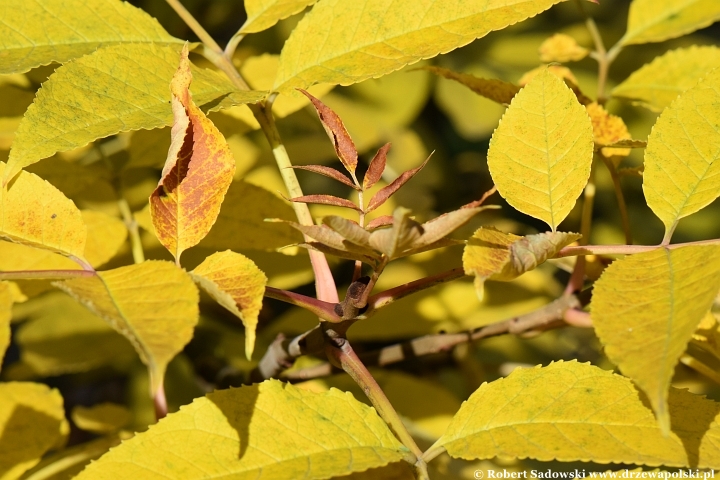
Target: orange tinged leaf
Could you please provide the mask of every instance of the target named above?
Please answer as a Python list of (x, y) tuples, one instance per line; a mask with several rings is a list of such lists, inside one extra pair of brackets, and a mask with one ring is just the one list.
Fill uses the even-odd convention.
[(304, 90), (300, 89), (298, 90), (308, 97), (316, 109), (325, 130), (333, 143), (337, 155), (347, 170), (353, 175), (357, 166), (358, 158), (357, 151), (353, 142), (343, 123), (337, 114), (319, 100)]
[(393, 217), (389, 215), (384, 215), (374, 219), (367, 224), (366, 228), (369, 232), (379, 228), (385, 227), (392, 226), (393, 222)]
[(255, 340), (255, 334), (267, 279), (266, 275), (258, 268), (252, 260), (240, 254), (229, 250), (224, 252), (219, 252), (209, 256), (197, 267), (191, 273), (193, 280), (221, 305), (238, 317), (245, 327), (245, 352), (248, 359), (252, 356)]
[(171, 82), (173, 115), (172, 140), (160, 182), (150, 198), (151, 214), (159, 240), (173, 255), (178, 263), (182, 252), (200, 242), (207, 234), (215, 222), (222, 202), (235, 172), (234, 159), (223, 136), (212, 123), (193, 102), (189, 90), (192, 78), (186, 45), (181, 55), (180, 64)]
[(435, 74), (457, 82), (467, 87), (479, 95), (501, 104), (509, 104), (514, 96), (520, 91), (520, 87), (511, 83), (502, 81), (497, 79), (486, 79), (463, 73), (458, 73), (442, 67), (429, 66), (423, 68)]
[(420, 171), (426, 165), (430, 158), (429, 156), (420, 166), (404, 172), (390, 184), (379, 191), (370, 199), (366, 212), (371, 212), (383, 204), (406, 183)]

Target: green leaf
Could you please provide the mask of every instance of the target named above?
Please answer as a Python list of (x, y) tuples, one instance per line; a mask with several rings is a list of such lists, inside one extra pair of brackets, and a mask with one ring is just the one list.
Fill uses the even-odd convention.
[(710, 307), (720, 287), (720, 246), (691, 246), (671, 250), (663, 248), (630, 256), (612, 263), (595, 284), (591, 308), (593, 324), (609, 358), (646, 393), (664, 431), (670, 430), (670, 416), (667, 401), (670, 382), (676, 365), (698, 325)]
[(475, 286), (478, 296), (482, 300), (484, 293), (484, 284), (486, 280), (510, 281), (535, 268), (557, 253), (562, 248), (579, 239), (581, 235), (573, 233), (557, 232), (552, 232), (530, 235), (523, 237), (501, 232), (491, 227), (481, 228), (476, 230), (465, 246), (463, 254), (463, 266), (466, 274), (475, 276)]
[(253, 261), (243, 255), (228, 250), (216, 253), (208, 257), (197, 267), (191, 273), (192, 278), (212, 297), (221, 305), (238, 317), (245, 327), (246, 344), (245, 349), (247, 360), (251, 358), (255, 342), (255, 333), (267, 281), (265, 274), (257, 267)]
[(130, 343), (111, 328), (106, 322), (71, 298), (60, 292), (52, 292), (31, 301), (35, 310), (18, 330), (16, 340), (20, 349), (21, 361), (31, 369), (33, 373), (39, 376), (53, 376), (70, 373), (83, 372), (104, 366), (119, 368), (129, 364), (136, 356)]
[(292, 478), (321, 479), (362, 471), (402, 460), (408, 453), (372, 408), (363, 405), (350, 395), (334, 390), (321, 394), (308, 392), (275, 380), (269, 380), (260, 384), (216, 392), (199, 399), (127, 441), (87, 467), (76, 479), (81, 480), (115, 479), (119, 476), (155, 479), (187, 480), (220, 477), (252, 478), (257, 479)]
[(147, 261), (139, 264), (102, 272), (91, 278), (78, 278), (55, 283), (57, 287), (65, 291), (82, 303), (94, 313), (104, 319), (117, 331), (130, 340), (150, 372), (153, 393), (162, 385), (164, 373), (169, 362), (191, 339), (198, 320), (198, 291), (188, 275), (172, 263), (164, 261)]
[[(75, 205), (58, 190), (46, 181), (31, 173), (22, 172), (7, 189), (0, 188), (0, 236), (17, 243), (46, 249), (66, 255), (84, 259), (87, 231), (80, 212)], [(0, 177), (9, 170), (4, 162), (0, 162)]]
[(513, 207), (526, 214), (544, 221), (554, 230), (570, 212), (588, 180), (593, 156), (593, 134), (591, 121), (584, 107), (579, 104), (573, 92), (557, 77), (546, 69), (531, 80), (529, 84), (516, 95), (492, 137), (488, 154), (488, 164), (490, 172), (499, 192)]
[(720, 438), (720, 427), (715, 423), (720, 407), (717, 403), (681, 390), (672, 389), (669, 400), (674, 430), (668, 437), (663, 437), (651, 412), (629, 379), (587, 364), (558, 362), (545, 367), (517, 369), (506, 378), (482, 385), (462, 406), (444, 435), (427, 453), (445, 448), (452, 457), (468, 459), (488, 459), (496, 456), (537, 459), (543, 461), (591, 461), (599, 463), (624, 463), (671, 467), (716, 468), (720, 465), (720, 454), (716, 446)]
[(666, 226), (665, 240), (669, 240), (679, 220), (698, 211), (712, 202), (720, 195), (720, 113), (720, 67), (710, 73), (694, 87), (682, 94), (660, 116), (649, 137), (644, 159), (643, 189), (648, 205)]
[(562, 0), (516, 0), (509, 4), (504, 0), (475, 0), (463, 2), (461, 9), (454, 0), (437, 0), (433, 2), (365, 0), (349, 3), (338, 0), (320, 0), (300, 22), (287, 41), (281, 53), (280, 66), (273, 90), (287, 92), (297, 87), (305, 88), (316, 83), (327, 83), (348, 85), (390, 73), (407, 65), (451, 51), (487, 34), (541, 13)]
[(308, 6), (316, 2), (318, 0), (245, 0), (245, 7), (247, 15), (247, 19), (239, 31), (240, 34), (245, 34), (259, 32), (267, 29), (275, 25), (278, 21), (300, 12)]
[(654, 111), (660, 112), (667, 107), (682, 93), (695, 85), (699, 79), (715, 68), (720, 67), (720, 48), (713, 46), (699, 46), (695, 45), (688, 48), (672, 50), (661, 56), (632, 73), (628, 78), (612, 90), (612, 97), (630, 101), (634, 104), (640, 105)]
[[(83, 146), (92, 141), (123, 131), (157, 128), (172, 124), (173, 118), (170, 102), (169, 84), (177, 67), (181, 45), (161, 46), (150, 44), (133, 44), (107, 47), (64, 65), (53, 73), (38, 92), (34, 102), (27, 111), (17, 131), (8, 161), (8, 169), (3, 177), (4, 184), (21, 169), (55, 153)], [(243, 92), (237, 91), (227, 78), (216, 72), (206, 69), (193, 68), (193, 97), (196, 104), (211, 110), (237, 104), (256, 102), (263, 98), (264, 92), (251, 91)]]
[(630, 7), (627, 31), (619, 43), (623, 45), (659, 42), (678, 37), (708, 26), (720, 19), (720, 3), (714, 0), (634, 0)]
[(105, 434), (114, 432), (124, 427), (129, 424), (132, 418), (131, 412), (124, 406), (112, 403), (102, 403), (91, 407), (77, 406), (73, 408), (71, 415), (73, 423), (79, 428), (83, 430), (99, 434)]
[(9, 0), (0, 0), (0, 36), (3, 40), (2, 51), (0, 55), (0, 74), (21, 73), (36, 67), (54, 62), (62, 63), (93, 52), (99, 48), (118, 43), (130, 42), (137, 43), (180, 44), (184, 42), (169, 35), (156, 20), (143, 11), (126, 2), (117, 0), (31, 0), (20, 2)]
[(16, 479), (24, 472), (38, 463), (43, 455), (50, 449), (62, 447), (70, 430), (64, 415), (63, 400), (58, 391), (41, 384), (20, 382), (0, 383), (0, 476), (4, 479)]

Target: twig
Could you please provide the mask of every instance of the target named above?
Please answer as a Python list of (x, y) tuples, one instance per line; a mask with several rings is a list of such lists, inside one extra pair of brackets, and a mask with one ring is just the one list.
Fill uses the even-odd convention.
[(336, 303), (330, 303), (300, 294), (270, 287), (265, 287), (265, 296), (271, 298), (301, 307), (313, 313), (322, 319), (331, 322), (336, 323), (342, 320), (335, 311)]
[(138, 224), (134, 216), (131, 211), (127, 201), (124, 197), (120, 197), (117, 203), (124, 222), (129, 233), (132, 250), (133, 260), (136, 265), (145, 261), (145, 258), (139, 231)]
[[(532, 312), (511, 318), (467, 332), (448, 334), (440, 334), (428, 335), (405, 342), (385, 347), (375, 351), (361, 354), (361, 358), (366, 364), (374, 366), (385, 366), (413, 358), (447, 351), (460, 344), (505, 334), (523, 335), (531, 332), (542, 331), (567, 325), (565, 318), (568, 311), (581, 308), (581, 302), (575, 295), (563, 296), (548, 304)], [(290, 380), (304, 380), (329, 375), (332, 371), (332, 366), (326, 363), (317, 365), (310, 368), (284, 374), (283, 378)], [(580, 326), (580, 318), (587, 319), (579, 310), (571, 315), (571, 321), (576, 319), (575, 326)]]
[(621, 217), (622, 226), (624, 231), (626, 244), (633, 244), (628, 213), (621, 185), (620, 178), (614, 163), (603, 155), (601, 153), (601, 156), (611, 175)]
[[(594, 181), (594, 171), (591, 167), (590, 177), (584, 191), (580, 232), (582, 236), (579, 241), (580, 245), (584, 245), (588, 243), (591, 231), (593, 208), (596, 189)], [(584, 257), (578, 257), (565, 290), (566, 296), (582, 290), (584, 284), (586, 261)]]
[(720, 239), (707, 240), (681, 243), (666, 245), (598, 245), (570, 246), (562, 249), (552, 258), (561, 258), (570, 256), (589, 255), (622, 255), (642, 253), (654, 250), (659, 248), (674, 249), (690, 246), (716, 245), (720, 244)]
[(321, 353), (324, 349), (324, 336), (319, 325), (310, 330), (287, 341), (283, 334), (279, 334), (265, 353), (258, 365), (250, 374), (250, 380), (253, 382), (260, 382), (270, 378), (278, 377), (283, 371), (291, 367), (296, 359), (303, 355)]

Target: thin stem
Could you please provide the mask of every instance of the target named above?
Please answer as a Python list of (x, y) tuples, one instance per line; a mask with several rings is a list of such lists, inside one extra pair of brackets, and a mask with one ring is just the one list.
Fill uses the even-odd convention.
[(245, 34), (240, 33), (240, 30), (234, 34), (228, 42), (225, 48), (224, 53), (228, 58), (232, 59), (234, 55), (236, 49), (239, 44), (244, 38)]
[(167, 2), (196, 35), (204, 45), (210, 48), (216, 52), (222, 54), (223, 50), (185, 7), (177, 0), (166, 0)]
[(415, 281), (389, 289), (373, 296), (368, 299), (369, 310), (363, 316), (369, 316), (375, 311), (411, 294), (430, 288), (439, 284), (451, 281), (466, 275), (462, 266), (451, 270), (434, 275), (419, 279)]
[(577, 0), (576, 3), (585, 19), (586, 26), (593, 40), (595, 47), (592, 57), (596, 59), (598, 63), (598, 81), (597, 102), (602, 105), (606, 102), (605, 93), (609, 69), (617, 53), (614, 53), (612, 57), (608, 54), (601, 35), (594, 20), (587, 12), (582, 0)]
[(126, 199), (121, 196), (118, 201), (118, 207), (129, 234), (132, 250), (133, 260), (136, 265), (145, 261), (144, 253), (140, 236), (138, 224), (130, 209), (129, 205)]
[(384, 270), (389, 261), (387, 257), (383, 257), (383, 258), (378, 267), (374, 270), (369, 282), (365, 288), (361, 297), (355, 302), (353, 302), (353, 306), (361, 309), (365, 307), (368, 303), (369, 294), (371, 293), (377, 281)]
[(342, 320), (335, 312), (335, 303), (330, 303), (300, 294), (270, 287), (265, 287), (265, 296), (271, 298), (301, 307), (313, 313), (322, 319), (331, 322), (336, 323)]
[[(596, 190), (593, 171), (591, 168), (590, 177), (586, 186), (584, 192), (580, 232), (582, 236), (579, 242), (581, 246), (588, 243), (591, 230), (594, 199)], [(568, 295), (581, 290), (584, 284), (586, 260), (583, 256), (577, 259), (564, 293)]]
[(335, 344), (328, 344), (326, 351), (328, 357), (336, 362), (345, 372), (349, 374), (362, 389), (380, 416), (388, 425), (402, 443), (409, 448), (415, 458), (412, 459), (414, 464), (422, 456), (422, 452), (404, 425), (401, 419), (375, 379), (359, 358), (348, 341), (343, 338), (332, 339)]
[(625, 236), (625, 240), (628, 245), (632, 244), (632, 236), (628, 213), (621, 185), (621, 180), (614, 163), (611, 160), (600, 154), (611, 175), (617, 200), (623, 229)]
[(720, 385), (720, 375), (712, 368), (708, 366), (704, 363), (690, 355), (685, 354), (680, 358), (680, 362), (705, 376)]
[(164, 387), (164, 382), (161, 378), (156, 390), (153, 394), (153, 399), (155, 414), (158, 421), (167, 416), (168, 410), (167, 401), (165, 392)]
[(597, 245), (574, 246), (566, 247), (560, 250), (553, 258), (561, 258), (570, 256), (591, 255), (622, 255), (642, 253), (654, 250), (659, 248), (674, 249), (689, 246), (720, 245), (720, 239), (707, 240), (665, 245)]
[(66, 279), (84, 277), (91, 277), (96, 275), (95, 271), (91, 270), (25, 270), (23, 271), (4, 271), (0, 272), (0, 280), (36, 279)]

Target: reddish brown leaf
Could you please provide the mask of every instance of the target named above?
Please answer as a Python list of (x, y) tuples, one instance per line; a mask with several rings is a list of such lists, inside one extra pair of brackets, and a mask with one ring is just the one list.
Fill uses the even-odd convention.
[(388, 215), (383, 215), (371, 221), (365, 226), (368, 231), (372, 231), (376, 229), (392, 225), (393, 221), (393, 217)]
[(385, 169), (386, 165), (387, 153), (391, 145), (390, 142), (381, 147), (371, 161), (363, 179), (363, 189), (369, 189), (379, 181)]
[(309, 98), (317, 111), (321, 121), (329, 137), (333, 143), (337, 155), (345, 167), (350, 173), (354, 174), (358, 160), (358, 155), (354, 144), (343, 123), (337, 114), (319, 100), (303, 89), (298, 90)]
[(377, 250), (383, 253), (390, 259), (397, 258), (420, 238), (424, 232), (422, 226), (418, 223), (410, 218), (410, 210), (398, 206), (394, 212), (392, 228), (377, 230), (371, 233), (370, 238), (370, 245)]
[(200, 242), (207, 234), (215, 222), (222, 202), (235, 172), (235, 162), (225, 139), (213, 124), (193, 102), (188, 88), (192, 79), (187, 44), (182, 52), (179, 66), (171, 82), (172, 102), (174, 121), (171, 133), (171, 144), (160, 182), (150, 197), (150, 209), (153, 223), (159, 240), (173, 255), (178, 262), (182, 252)]
[(498, 208), (500, 207), (492, 205), (490, 206), (468, 208), (464, 207), (441, 215), (427, 222), (422, 225), (423, 231), (423, 235), (412, 244), (412, 249), (424, 247), (438, 241), (469, 221), (475, 215), (481, 211), (487, 209)]
[(356, 190), (361, 190), (361, 188), (353, 183), (352, 180), (347, 177), (337, 170), (329, 167), (318, 165), (306, 165), (304, 166), (292, 166), (291, 168), (299, 169), (314, 172), (336, 180)]
[(341, 235), (326, 225), (311, 225), (307, 226), (292, 222), (276, 219), (275, 221), (286, 223), (304, 234), (307, 240), (309, 239), (314, 240), (328, 247), (336, 250), (369, 256), (374, 256), (379, 257), (371, 247), (355, 244), (347, 240)]
[(317, 194), (319, 195), (306, 195), (290, 199), (290, 201), (294, 202), (309, 203), (331, 205), (340, 207), (349, 208), (359, 211), (361, 211), (359, 207), (349, 200), (329, 195)]
[(422, 67), (422, 68), (445, 78), (456, 81), (467, 87), (477, 94), (496, 102), (509, 105), (513, 98), (519, 92), (520, 87), (511, 83), (502, 81), (497, 79), (486, 79), (467, 74), (455, 72), (446, 68), (431, 66)]
[(404, 172), (390, 184), (379, 191), (371, 198), (365, 213), (373, 211), (384, 203), (408, 181), (421, 170), (427, 163), (432, 155), (432, 154), (418, 167)]

